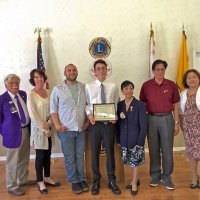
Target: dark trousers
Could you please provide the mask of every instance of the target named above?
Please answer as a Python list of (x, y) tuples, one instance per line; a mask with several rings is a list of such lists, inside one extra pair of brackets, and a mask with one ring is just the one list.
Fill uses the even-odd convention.
[(43, 170), (44, 172), (44, 177), (50, 177), (50, 168), (51, 160), (50, 156), (51, 158), (51, 153), (52, 143), (51, 138), (48, 138), (49, 147), (48, 150), (40, 149), (36, 149), (36, 153), (35, 166), (36, 172), (37, 182), (39, 182), (43, 181)]
[(105, 124), (101, 122), (97, 122), (93, 125), (90, 125), (89, 129), (90, 141), (91, 147), (92, 163), (93, 179), (94, 181), (99, 180), (100, 180), (101, 176), (99, 169), (99, 157), (101, 145), (102, 138), (103, 140), (105, 145), (105, 149), (107, 158), (107, 172), (108, 180), (111, 181), (115, 180), (116, 179), (115, 174), (115, 162), (114, 153), (115, 133), (115, 125), (111, 124), (112, 123)]

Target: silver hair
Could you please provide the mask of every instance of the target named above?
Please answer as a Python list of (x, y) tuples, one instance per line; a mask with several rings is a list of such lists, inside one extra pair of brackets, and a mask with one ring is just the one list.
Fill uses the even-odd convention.
[(19, 81), (20, 83), (20, 79), (21, 80), (19, 76), (15, 74), (9, 74), (5, 77), (4, 82), (6, 85), (7, 83), (7, 82), (13, 78), (17, 78)]

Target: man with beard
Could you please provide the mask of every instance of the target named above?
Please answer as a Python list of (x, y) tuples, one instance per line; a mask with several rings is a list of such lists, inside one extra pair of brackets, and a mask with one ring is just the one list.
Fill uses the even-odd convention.
[(86, 103), (85, 90), (85, 86), (77, 80), (78, 72), (76, 66), (72, 64), (68, 64), (65, 68), (64, 74), (66, 78), (62, 83), (54, 88), (51, 95), (50, 100), (50, 111), (52, 119), (56, 128), (58, 132), (58, 136), (61, 142), (61, 145), (64, 156), (67, 175), (68, 180), (72, 185), (72, 191), (77, 194), (88, 191), (89, 188), (86, 182), (86, 178), (84, 170), (84, 163), (85, 141), (85, 131), (88, 125), (85, 112)]

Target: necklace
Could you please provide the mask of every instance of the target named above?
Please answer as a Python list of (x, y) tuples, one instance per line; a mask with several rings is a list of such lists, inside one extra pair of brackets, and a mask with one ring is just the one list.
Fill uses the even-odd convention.
[(126, 99), (125, 98), (125, 103), (128, 107), (129, 106), (133, 99), (133, 96), (127, 103)]
[(195, 95), (196, 95), (197, 91), (197, 89), (188, 89), (188, 96)]
[(131, 108), (130, 105), (133, 99), (133, 96), (127, 103), (126, 99), (125, 98), (126, 109), (126, 113), (129, 109), (129, 107), (130, 107), (130, 112), (131, 111), (133, 110), (133, 106), (131, 106)]

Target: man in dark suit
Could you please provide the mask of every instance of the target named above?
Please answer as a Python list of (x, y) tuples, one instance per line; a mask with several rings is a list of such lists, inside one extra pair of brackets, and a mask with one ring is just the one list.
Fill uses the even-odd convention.
[(17, 75), (13, 74), (8, 74), (4, 80), (5, 86), (7, 91), (0, 96), (0, 133), (3, 139), (3, 145), (6, 151), (6, 183), (8, 192), (13, 195), (18, 196), (24, 195), (26, 193), (19, 187), (34, 184), (34, 181), (28, 181), (28, 174), (29, 174), (28, 170), (30, 150), (30, 138), (29, 127), (30, 121), (26, 104), (27, 97), (26, 92), (19, 90), (20, 79)]
[(86, 84), (86, 88), (85, 90), (86, 94), (87, 102), (86, 110), (87, 116), (90, 122), (89, 131), (91, 148), (92, 160), (93, 182), (92, 190), (91, 192), (93, 196), (99, 194), (100, 186), (100, 180), (101, 176), (99, 168), (99, 155), (101, 146), (102, 138), (105, 145), (105, 149), (107, 157), (107, 166), (108, 184), (108, 188), (111, 189), (114, 194), (117, 195), (121, 194), (121, 190), (116, 183), (115, 168), (114, 146), (115, 142), (115, 125), (116, 121), (105, 122), (95, 121), (93, 114), (93, 104), (106, 103), (115, 103), (116, 106), (119, 99), (119, 92), (116, 84), (106, 81), (107, 71), (108, 73), (107, 67), (107, 63), (101, 59), (97, 59), (94, 64), (94, 73), (97, 79), (90, 83)]

